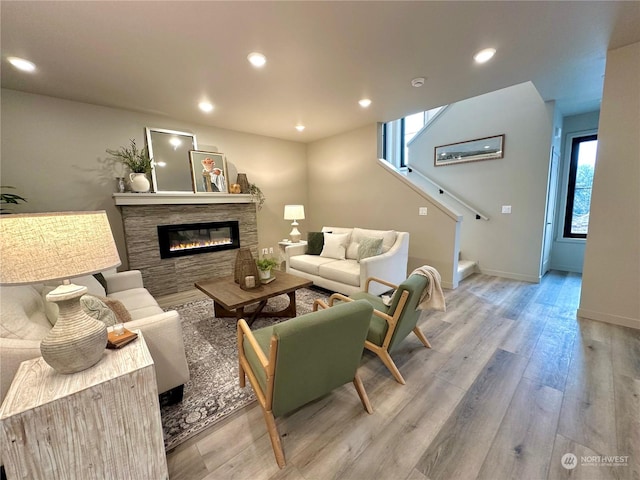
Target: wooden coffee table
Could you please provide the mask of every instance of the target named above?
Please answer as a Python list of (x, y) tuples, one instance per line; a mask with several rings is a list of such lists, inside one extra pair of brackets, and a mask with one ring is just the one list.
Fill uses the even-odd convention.
[[(311, 286), (312, 282), (304, 278), (278, 271), (272, 271), (272, 275), (275, 274), (276, 279), (270, 283), (261, 285), (255, 289), (243, 290), (234, 280), (234, 275), (230, 276), (196, 282), (195, 287), (214, 300), (214, 311), (216, 317), (234, 317), (238, 319), (244, 318), (250, 326), (258, 317), (296, 317), (296, 309), (295, 293), (298, 289)], [(287, 308), (277, 312), (264, 312), (268, 299), (282, 294), (288, 294), (290, 303)], [(251, 317), (245, 318), (244, 307), (258, 302), (256, 310), (248, 313)]]

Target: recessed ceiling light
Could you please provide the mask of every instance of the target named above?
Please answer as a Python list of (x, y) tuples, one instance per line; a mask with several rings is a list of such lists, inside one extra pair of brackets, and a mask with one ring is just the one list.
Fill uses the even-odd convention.
[(473, 58), (478, 63), (484, 63), (491, 59), (495, 54), (497, 49), (493, 48), (486, 48), (476, 53)]
[(304, 125), (299, 125), (301, 124), (295, 126), (296, 130), (300, 132), (304, 131), (305, 127)]
[(214, 107), (211, 103), (204, 101), (199, 103), (199, 108), (204, 112), (211, 112), (214, 108)]
[(360, 107), (366, 108), (370, 106), (372, 102), (370, 99), (366, 98), (359, 100)]
[(22, 58), (14, 57), (8, 57), (7, 60), (16, 68), (22, 71), (29, 72), (33, 72), (37, 69), (34, 63)]
[(258, 68), (263, 67), (266, 63), (266, 58), (263, 54), (256, 52), (251, 52), (247, 57), (249, 61), (253, 66)]

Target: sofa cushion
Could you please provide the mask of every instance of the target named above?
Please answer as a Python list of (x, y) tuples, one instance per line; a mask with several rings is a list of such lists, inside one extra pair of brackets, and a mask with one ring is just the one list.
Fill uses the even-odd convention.
[(359, 228), (354, 228), (351, 238), (351, 242), (359, 243), (365, 238), (383, 238), (382, 249), (382, 253), (387, 253), (395, 243), (397, 236), (397, 232), (393, 230), (384, 231), (378, 230), (363, 229)]
[(356, 260), (343, 260), (341, 261), (336, 261), (325, 264), (319, 266), (319, 275), (327, 280), (331, 280), (356, 287), (360, 285), (360, 266)]
[(308, 232), (307, 239), (308, 244), (307, 245), (307, 252), (305, 252), (309, 255), (320, 255), (321, 252), (324, 245), (324, 236), (323, 232)]
[(44, 312), (44, 305), (40, 294), (36, 289), (31, 286), (3, 286), (0, 296), (2, 297), (2, 307), (0, 310), (0, 337), (12, 339), (39, 340), (43, 338), (49, 333), (51, 326)]
[(313, 275), (319, 275), (319, 267), (322, 265), (333, 262), (336, 262), (336, 260), (313, 255), (297, 255), (290, 258), (290, 267), (296, 270), (307, 273)]
[(358, 247), (357, 260), (359, 262), (363, 259), (379, 255), (382, 253), (382, 248), (383, 238), (374, 238), (368, 237), (361, 240)]
[(342, 234), (330, 233), (324, 232), (324, 245), (320, 256), (340, 260), (345, 259), (346, 249), (349, 239), (349, 234)]

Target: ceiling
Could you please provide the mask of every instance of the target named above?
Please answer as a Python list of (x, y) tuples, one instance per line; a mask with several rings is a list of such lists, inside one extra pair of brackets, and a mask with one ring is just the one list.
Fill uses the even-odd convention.
[[(3, 0), (0, 4), (2, 63), (1, 87), (95, 104), (169, 116), (176, 122), (171, 128), (181, 129), (180, 121), (236, 130), (307, 143), (378, 121), (386, 121), (531, 80), (545, 100), (555, 100), (565, 116), (599, 108), (607, 50), (640, 41), (640, 2), (569, 2), (425, 2), (417, 1), (249, 2), (177, 1), (39, 2)], [(32, 75), (19, 72), (5, 62), (7, 56), (21, 56), (34, 62), (38, 68)], [(494, 59), (483, 65), (473, 64), (472, 55), (486, 46), (498, 49)], [(267, 65), (258, 71), (247, 62), (247, 55), (256, 50), (267, 56)], [(212, 113), (204, 114), (196, 105), (205, 98), (216, 106)], [(411, 87), (413, 77), (427, 77), (423, 88)], [(365, 110), (357, 101), (367, 96), (373, 103)], [(293, 129), (297, 123), (307, 126), (302, 133)]]

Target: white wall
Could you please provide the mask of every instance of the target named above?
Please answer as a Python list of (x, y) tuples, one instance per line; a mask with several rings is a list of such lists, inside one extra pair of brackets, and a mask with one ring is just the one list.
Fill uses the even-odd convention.
[(570, 161), (571, 161), (571, 140), (576, 136), (591, 134), (598, 129), (599, 111), (571, 116), (563, 118), (562, 131), (561, 160), (560, 172), (561, 177), (558, 187), (558, 197), (553, 247), (551, 259), (551, 269), (582, 273), (586, 240), (574, 238), (563, 238), (564, 218), (565, 214)]
[(602, 321), (640, 328), (640, 117), (640, 42), (608, 52), (599, 128), (599, 144), (594, 176), (588, 238), (586, 244), (579, 316)]
[[(361, 128), (312, 143), (308, 147), (307, 155), (308, 163), (309, 200), (311, 216), (301, 224), (304, 236), (309, 231), (317, 231), (326, 225), (404, 231), (410, 232), (408, 273), (417, 267), (427, 264), (433, 266), (440, 272), (444, 286), (450, 287), (453, 283), (455, 239), (455, 230), (441, 226), (450, 224), (451, 220), (448, 216), (377, 163), (378, 143), (378, 125), (372, 124)], [(428, 206), (429, 216), (418, 216), (419, 206)]]
[[(121, 217), (112, 197), (116, 189), (114, 169), (104, 149), (127, 145), (130, 138), (135, 138), (139, 146), (145, 145), (144, 128), (151, 127), (194, 132), (200, 150), (216, 149), (224, 153), (233, 170), (247, 173), (249, 181), (261, 187), (267, 199), (265, 205), (258, 213), (258, 227), (260, 247), (272, 246), (277, 253), (277, 242), (286, 236), (290, 229), (289, 222), (283, 220), (283, 208), (286, 203), (307, 204), (307, 187), (306, 148), (305, 144), (188, 123), (156, 115), (150, 115), (2, 89), (1, 171), (2, 185), (16, 186), (15, 192), (28, 199), (28, 203), (13, 209), (15, 213), (82, 210), (106, 210), (123, 263), (126, 268), (126, 258)], [(189, 168), (187, 158), (184, 167)]]
[[(490, 217), (489, 221), (475, 220), (474, 215), (462, 207), (450, 204), (464, 216), (461, 238), (461, 250), (463, 258), (479, 261), (481, 271), (488, 274), (535, 282), (539, 281), (549, 166), (554, 114), (554, 104), (545, 104), (532, 84), (528, 82), (453, 104), (418, 138), (413, 141), (409, 148), (410, 165)], [(436, 167), (433, 159), (436, 146), (491, 136), (505, 134), (504, 158)], [(501, 205), (510, 205), (513, 211), (510, 215), (501, 214)]]

